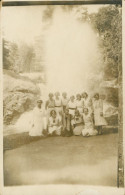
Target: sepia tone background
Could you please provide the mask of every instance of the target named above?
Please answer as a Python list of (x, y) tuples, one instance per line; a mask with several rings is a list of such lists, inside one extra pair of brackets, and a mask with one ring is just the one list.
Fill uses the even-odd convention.
[[(92, 58), (92, 59), (96, 60), (96, 66), (94, 68), (96, 68), (96, 73), (97, 73), (97, 69), (99, 71), (99, 74), (101, 69), (104, 68), (102, 72), (103, 73), (103, 80), (102, 77), (100, 76), (101, 78), (96, 78), (98, 76), (94, 74), (94, 76), (92, 78), (86, 78), (90, 80), (84, 87), (87, 86), (88, 91), (91, 92), (91, 87), (95, 91), (93, 87), (95, 87), (96, 89), (97, 85), (96, 86), (91, 85), (91, 86), (87, 86), (88, 83), (90, 83), (91, 79), (101, 79), (99, 81), (101, 81), (101, 87), (100, 87), (102, 94), (104, 94), (105, 91), (108, 95), (106, 98), (109, 98), (108, 101), (112, 104), (112, 107), (109, 108), (112, 109), (114, 113), (114, 107), (115, 107), (115, 111), (117, 112), (117, 109), (116, 108), (118, 105), (118, 91), (117, 83), (118, 83), (117, 78), (118, 78), (118, 68), (117, 64), (118, 64), (118, 60), (121, 59), (121, 57), (117, 55), (121, 55), (121, 48), (119, 48), (119, 50), (117, 50), (118, 49), (117, 46), (114, 45), (114, 48), (116, 48), (116, 51), (114, 50), (113, 52), (115, 53), (111, 54), (111, 48), (110, 48), (111, 44), (109, 44), (108, 46), (106, 45), (107, 50), (105, 51), (106, 53), (103, 53), (104, 52), (104, 50), (102, 52), (104, 56), (103, 61), (102, 58), (101, 59), (102, 56), (99, 51), (99, 54), (100, 54), (100, 58), (99, 59)], [(25, 66), (23, 70), (23, 63), (26, 64), (26, 61), (25, 62), (22, 62), (22, 67), (21, 68), (22, 70), (21, 71), (17, 69), (20, 67), (12, 61), (15, 60), (17, 62), (18, 58), (16, 58), (18, 56), (18, 57), (22, 57), (20, 56), (20, 51), (24, 51), (24, 49), (22, 49), (20, 51), (17, 51), (18, 54), (16, 57), (14, 55), (10, 55), (11, 58), (13, 56), (13, 58), (15, 57), (15, 59), (9, 59), (9, 56), (7, 56), (7, 58), (4, 59), (4, 62), (6, 62), (6, 60), (10, 60), (9, 63), (6, 64), (10, 64), (10, 67), (3, 68), (6, 69), (4, 70), (4, 75), (6, 79), (6, 75), (10, 76), (10, 77), (14, 77), (15, 79), (19, 79), (16, 77), (19, 73), (20, 78), (22, 80), (22, 73), (25, 78), (27, 80), (27, 74), (29, 78), (29, 75), (31, 75), (30, 79), (33, 80), (37, 83), (46, 83), (47, 82), (46, 79), (43, 74), (43, 78), (38, 78), (38, 75), (36, 76), (36, 78), (33, 78), (32, 74), (29, 74), (29, 72), (34, 72), (34, 66), (33, 67), (31, 66), (33, 58), (32, 55), (33, 54), (31, 50), (29, 51), (27, 48), (24, 53), (27, 55), (26, 58), (28, 58), (29, 59), (28, 55), (26, 54), (26, 52), (28, 50), (29, 53), (28, 53), (31, 57), (30, 57), (31, 62), (29, 62), (30, 65), (30, 67), (28, 67), (28, 62), (27, 62), (27, 67)], [(32, 110), (32, 107), (30, 108), (30, 107), (27, 108), (27, 97), (25, 97), (26, 104), (25, 102), (21, 102), (21, 106), (23, 107), (22, 111), (18, 113), (18, 112), (15, 112), (15, 109), (13, 114), (13, 110), (9, 108), (11, 110), (11, 113), (8, 115), (8, 112), (5, 116), (5, 134), (6, 134), (5, 141), (4, 143), (9, 145), (5, 145), (5, 149), (11, 149), (11, 147), (17, 147), (18, 143), (19, 145), (22, 144), (19, 142), (17, 140), (21, 140), (20, 138), (15, 139), (16, 137), (18, 137), (19, 135), (14, 135), (15, 138), (13, 138), (13, 133), (9, 133), (13, 131), (16, 132), (16, 129), (15, 130), (13, 124), (15, 124), (19, 116), (22, 115), (22, 113), (24, 113), (24, 111), (27, 111), (27, 109)], [(121, 31), (120, 31), (120, 27), (116, 30), (116, 34), (115, 37), (112, 37), (108, 36), (111, 33), (109, 30), (111, 28), (104, 30), (104, 32), (102, 31), (102, 27), (105, 28), (105, 27), (101, 26), (101, 24), (98, 24), (98, 20), (96, 21), (96, 17), (100, 16), (100, 17), (103, 17), (101, 19), (105, 19), (105, 16), (104, 15), (100, 16), (100, 14), (98, 15), (93, 16), (94, 14), (89, 14), (92, 15), (90, 18), (87, 18), (88, 17), (86, 12), (86, 9), (83, 9), (82, 15), (83, 14), (83, 18), (82, 19), (84, 21), (84, 20), (89, 20), (91, 18), (91, 20), (94, 18), (95, 25), (97, 29), (97, 26), (96, 25), (98, 25), (98, 27), (100, 27), (98, 30), (100, 30), (99, 34), (97, 33), (97, 37), (100, 37), (100, 34), (101, 34), (101, 38), (102, 40), (100, 42), (101, 47), (99, 49), (102, 48), (103, 49), (105, 47), (106, 41), (104, 40), (104, 38), (107, 39), (107, 43), (109, 43), (109, 41), (113, 42), (114, 39), (114, 44), (116, 44), (116, 40), (114, 38), (118, 38), (119, 40), (122, 41), (119, 39), (120, 36), (122, 36), (119, 34)], [(111, 128), (111, 130), (110, 130), (112, 132), (112, 128), (115, 129), (114, 131), (116, 131), (118, 123), (117, 123), (117, 114), (113, 114), (112, 116), (108, 117), (110, 125), (109, 126), (116, 126)], [(38, 49), (38, 46), (35, 47), (39, 50), (37, 50), (35, 57), (34, 57), (36, 61), (35, 62), (33, 61), (33, 64), (38, 64), (36, 65), (35, 70), (37, 73), (38, 71), (43, 71), (44, 67), (41, 67), (41, 62), (39, 66), (39, 62), (38, 58), (36, 57), (38, 55), (42, 48)], [(27, 90), (29, 90), (30, 87), (28, 87), (28, 89), (19, 89), (19, 86), (14, 86), (14, 90), (12, 90), (13, 86), (11, 86), (11, 94), (8, 94), (13, 97), (12, 93), (14, 92), (15, 95), (15, 90), (17, 90), (17, 92), (19, 96), (19, 93), (18, 92), (25, 93), (26, 96), (33, 92), (28, 92), (28, 94), (26, 94), (27, 93)], [(42, 95), (39, 92), (35, 91), (33, 99), (28, 102), (29, 106), (34, 105), (35, 100), (38, 95), (39, 97)], [(4, 45), (6, 45), (6, 47), (3, 49), (14, 48), (15, 50), (14, 51), (13, 54), (17, 53), (15, 52), (17, 50), (15, 49), (17, 46), (6, 42)], [(91, 48), (92, 54), (94, 56), (98, 53), (97, 51), (99, 50), (96, 48), (96, 42), (95, 42), (95, 45)], [(118, 13), (119, 16), (119, 12), (116, 11), (121, 9), (120, 8), (111, 8), (111, 6), (110, 6), (110, 12), (111, 13), (111, 10), (113, 10), (114, 13)], [(47, 62), (47, 64), (51, 64), (53, 59), (48, 53), (47, 55), (49, 56), (47, 59), (51, 59), (50, 62)], [(86, 45), (87, 46), (80, 49), (83, 49), (83, 51), (86, 51), (90, 46)], [(92, 65), (93, 61), (92, 62), (90, 60), (89, 62), (86, 60), (87, 65)], [(6, 89), (6, 96), (7, 97), (10, 104), (11, 104), (9, 97), (7, 93), (8, 93)], [(9, 111), (6, 109), (7, 102), (5, 103), (5, 113)], [(90, 72), (93, 73), (93, 69), (89, 69), (89, 72), (86, 73), (89, 74)], [(92, 33), (92, 34), (89, 34), (93, 36), (93, 40), (95, 40), (95, 38), (92, 32), (89, 33)], [(115, 22), (118, 21), (118, 25), (120, 25), (120, 22), (118, 20), (114, 20)], [(52, 41), (54, 37), (51, 37), (51, 35), (49, 35), (50, 37), (49, 37), (51, 41), (51, 38), (52, 38)], [(57, 66), (54, 68), (55, 72), (57, 71)], [(17, 143), (14, 145), (14, 139), (16, 140)], [(52, 69), (49, 76), (50, 79), (52, 75), (51, 75)], [(71, 82), (68, 89), (71, 89)], [(25, 135), (22, 140), (24, 141), (26, 137)], [(109, 57), (107, 57), (107, 52), (109, 52)], [(104, 11), (104, 14), (107, 15), (107, 12)], [(11, 136), (7, 137), (8, 134), (11, 134)], [(71, 68), (71, 71), (72, 71), (72, 67), (69, 67), (69, 70)], [(60, 58), (58, 62), (61, 63)], [(52, 88), (48, 85), (48, 90), (49, 88)], [(40, 87), (37, 89), (39, 91), (40, 90)], [(41, 42), (38, 38), (38, 42)], [(48, 48), (50, 48), (50, 45), (48, 45)], [(14, 50), (10, 49), (11, 50), (11, 53)], [(78, 59), (78, 56), (76, 56), (76, 59)], [(106, 71), (106, 65), (108, 70)], [(109, 73), (110, 68), (111, 68), (110, 74)], [(60, 88), (60, 86), (58, 86), (58, 90)], [(105, 36), (105, 31), (107, 31)], [(88, 53), (86, 52), (86, 55), (88, 55)], [(42, 58), (42, 56), (39, 56), (40, 58)], [(43, 65), (45, 61), (43, 60)], [(65, 64), (68, 62), (63, 62)], [(13, 142), (11, 142), (11, 140), (13, 139)], [(50, 70), (50, 67), (47, 69)], [(80, 73), (78, 72), (77, 76)], [(16, 109), (19, 111), (19, 108)], [(108, 135), (109, 139), (111, 138)], [(48, 17), (48, 13), (46, 17)], [(109, 23), (109, 27), (111, 27)], [(53, 29), (51, 29), (53, 33)], [(25, 57), (23, 57), (23, 61)], [(21, 63), (19, 63), (21, 67)], [(8, 81), (8, 77), (7, 77), (7, 81)], [(107, 80), (105, 81), (105, 77)], [(83, 83), (85, 83), (85, 79)], [(71, 80), (73, 79), (70, 77)], [(81, 90), (82, 88), (78, 89)], [(50, 13), (50, 10), (49, 10), (49, 13)], [(57, 24), (57, 21), (56, 21), (56, 24)], [(112, 27), (114, 31), (114, 28)], [(71, 31), (69, 31), (69, 34)], [(60, 37), (59, 37), (59, 40), (60, 40)], [(50, 52), (52, 51), (52, 48)], [(42, 52), (42, 55), (44, 52)], [(116, 62), (116, 65), (115, 65), (115, 62)], [(102, 67), (99, 67), (99, 65)], [(74, 80), (76, 81), (76, 78)], [(37, 86), (40, 84), (37, 84)], [(69, 93), (71, 93), (70, 90)], [(74, 91), (74, 93), (77, 91)], [(19, 98), (22, 101), (21, 98)], [(13, 105), (13, 102), (12, 102), (12, 105)], [(25, 108), (25, 105), (26, 105), (26, 108)], [(108, 150), (108, 147), (106, 151)], [(83, 62), (81, 61), (82, 64)], [(40, 69), (43, 68), (42, 70)], [(71, 22), (71, 20), (69, 22)], [(116, 35), (118, 35), (118, 37)], [(25, 48), (25, 46), (23, 48)], [(50, 81), (52, 81), (52, 79)], [(55, 83), (55, 81), (53, 81)], [(8, 140), (10, 140), (10, 142)], [(117, 151), (117, 149), (115, 151)]]

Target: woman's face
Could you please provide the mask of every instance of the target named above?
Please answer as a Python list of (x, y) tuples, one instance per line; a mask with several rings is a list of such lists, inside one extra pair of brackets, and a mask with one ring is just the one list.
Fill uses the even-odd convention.
[(99, 98), (99, 94), (96, 94), (95, 97), (96, 100), (100, 99)]
[(38, 108), (41, 108), (42, 103), (38, 102), (37, 105)]
[(77, 95), (77, 99), (80, 100), (81, 100), (81, 96), (79, 95)]
[(53, 94), (49, 94), (49, 98), (52, 99), (53, 98)]
[(68, 94), (64, 93), (61, 95), (65, 98), (68, 96), (66, 95)]
[(73, 97), (75, 96), (71, 96), (71, 98), (70, 98), (72, 102), (73, 102), (75, 98)]
[(56, 112), (54, 111), (52, 111), (52, 114), (51, 114), (54, 119), (56, 116)]
[(86, 114), (88, 114), (88, 109), (84, 109), (84, 114), (88, 115)]

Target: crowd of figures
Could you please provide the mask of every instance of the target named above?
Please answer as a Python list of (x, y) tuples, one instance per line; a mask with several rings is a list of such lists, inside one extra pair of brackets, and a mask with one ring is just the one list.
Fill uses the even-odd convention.
[(35, 107), (33, 111), (33, 115), (31, 123), (31, 127), (29, 133), (30, 136), (45, 136), (50, 135), (69, 136), (76, 135), (91, 136), (99, 134), (102, 134), (102, 127), (107, 124), (105, 119), (103, 115), (103, 102), (98, 93), (96, 93), (91, 99), (86, 92), (85, 92), (81, 94), (77, 94), (76, 97), (73, 95), (69, 98), (67, 97), (67, 93), (62, 93), (62, 97), (58, 91), (54, 94), (50, 93), (47, 101), (43, 103), (42, 99), (37, 101), (37, 106)]

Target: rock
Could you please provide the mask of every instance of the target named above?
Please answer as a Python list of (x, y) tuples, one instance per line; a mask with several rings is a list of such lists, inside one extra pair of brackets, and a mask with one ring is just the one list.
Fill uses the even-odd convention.
[[(31, 81), (27, 80), (25, 82), (24, 77), (22, 81), (20, 77), (19, 78), (19, 79), (13, 77), (9, 75), (4, 74), (4, 93), (3, 97), (4, 115), (4, 123), (6, 124), (10, 124), (14, 122), (23, 112), (33, 109), (34, 105), (35, 105), (36, 101), (40, 94), (39, 88)], [(17, 75), (16, 76), (17, 78)]]

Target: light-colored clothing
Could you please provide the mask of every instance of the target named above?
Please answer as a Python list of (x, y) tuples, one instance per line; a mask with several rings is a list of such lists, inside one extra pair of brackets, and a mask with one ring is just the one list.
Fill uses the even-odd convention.
[(107, 125), (107, 123), (104, 117), (100, 115), (102, 114), (100, 113), (103, 113), (103, 102), (100, 98), (99, 100), (93, 100), (93, 106), (94, 118), (95, 126), (102, 126)]
[(77, 116), (74, 116), (73, 120), (72, 118), (71, 124), (75, 126), (73, 130), (73, 134), (76, 135), (80, 135), (82, 132), (84, 126), (83, 123), (83, 119), (81, 115)]
[(62, 113), (62, 103), (61, 98), (57, 99), (55, 97), (55, 109), (58, 115), (60, 114), (58, 113)]
[(76, 106), (80, 113), (81, 115), (83, 113), (84, 103), (85, 102), (81, 99), (82, 100), (76, 100)]
[(74, 115), (75, 114), (75, 110), (77, 107), (76, 106), (76, 102), (74, 101), (75, 102), (69, 101), (68, 104), (69, 114)]
[(65, 112), (67, 106), (69, 101), (69, 99), (67, 98), (62, 97), (62, 100), (63, 112)]
[(63, 106), (67, 106), (67, 105), (69, 101), (69, 99), (67, 98), (62, 97), (62, 104)]
[(31, 129), (29, 132), (29, 135), (32, 136), (42, 136), (43, 134), (43, 129), (47, 128), (45, 126), (45, 115), (44, 115), (45, 113), (43, 108), (39, 109), (41, 108), (36, 107), (35, 109), (34, 107), (33, 114)]
[(83, 113), (84, 127), (84, 129), (82, 131), (82, 135), (85, 136), (93, 136), (98, 134), (98, 131), (94, 129), (93, 121), (92, 116), (91, 114), (87, 114), (87, 115)]
[(53, 117), (49, 117), (48, 124), (48, 130), (49, 134), (52, 134), (54, 131), (57, 135), (61, 135), (61, 127), (60, 122), (58, 117), (57, 117), (54, 119)]
[(50, 116), (50, 112), (53, 110), (55, 110), (55, 100), (54, 99), (50, 100), (50, 99), (46, 102), (47, 112), (48, 118)]

